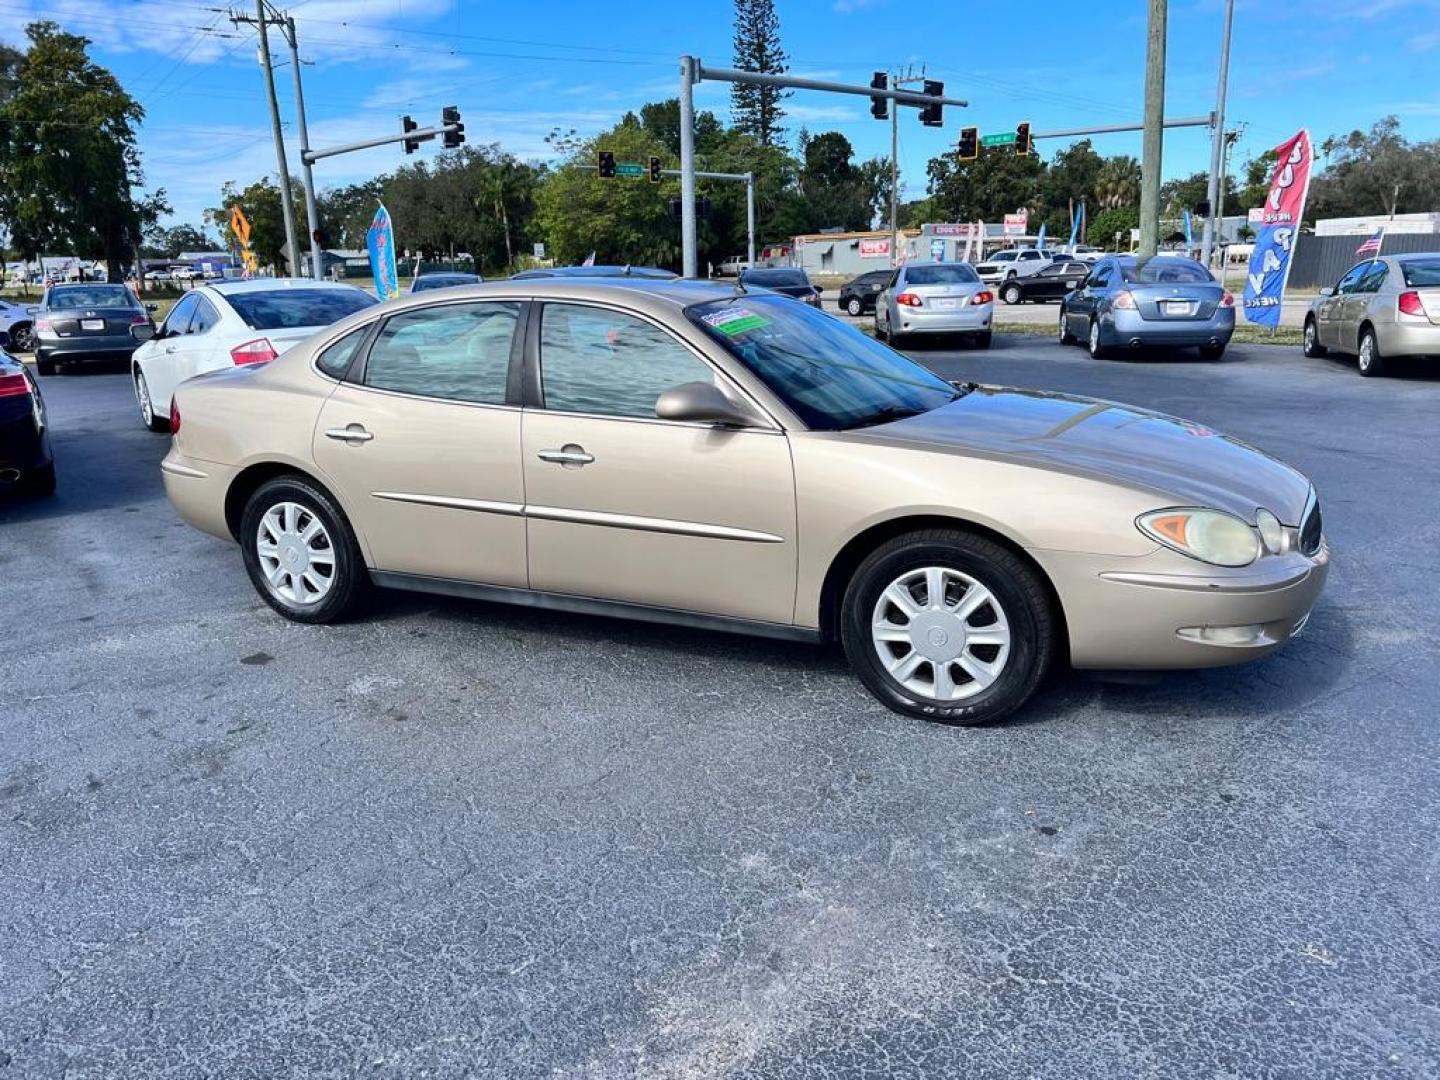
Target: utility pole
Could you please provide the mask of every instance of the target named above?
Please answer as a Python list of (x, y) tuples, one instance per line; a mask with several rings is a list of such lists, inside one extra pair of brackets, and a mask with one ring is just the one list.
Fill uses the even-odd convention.
[[(891, 186), (889, 206), (890, 257), (892, 266), (897, 265), (898, 251), (897, 247), (898, 239), (897, 219), (898, 197), (898, 108), (892, 108), (890, 112), (891, 116), (892, 137), (891, 152)], [(925, 71), (923, 66), (918, 76), (910, 66), (903, 75), (891, 74), (888, 87), (893, 91), (902, 88), (905, 84), (924, 83)]]
[(745, 174), (746, 184), (747, 231), (748, 243), (747, 259), (751, 269), (755, 268), (756, 249), (755, 226), (755, 183), (753, 171)]
[(274, 79), (272, 59), (269, 51), (267, 26), (271, 24), (283, 26), (285, 21), (276, 16), (267, 15), (265, 0), (256, 0), (256, 15), (252, 17), (240, 16), (231, 11), (230, 18), (233, 24), (253, 22), (258, 28), (260, 61), (263, 69), (276, 152), (290, 272), (296, 275), (299, 271), (299, 249), (297, 245), (294, 207)]
[(302, 174), (306, 200), (307, 221), (310, 228), (311, 278), (318, 281), (323, 277), (323, 259), (318, 236), (320, 228), (312, 166), (308, 154), (310, 147), (304, 101), (295, 22), (293, 18), (287, 14), (284, 21), (284, 27), (291, 58), (297, 116), (297, 123), (302, 165)]
[(1158, 248), (1163, 135), (1164, 96), (1168, 0), (1149, 0), (1148, 31), (1145, 84), (1144, 131), (1143, 135), (1139, 254), (1142, 258), (1156, 255)]
[(1202, 240), (1201, 262), (1208, 267), (1223, 219), (1224, 183), (1225, 132), (1224, 128), (1230, 46), (1234, 7), (1234, 0), (1226, 0), (1219, 67), (1216, 103), (1213, 126), (1208, 198), (1210, 212), (1205, 222)]

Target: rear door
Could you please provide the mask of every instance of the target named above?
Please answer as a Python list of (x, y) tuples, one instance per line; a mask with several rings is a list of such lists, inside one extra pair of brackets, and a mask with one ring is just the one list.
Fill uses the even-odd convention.
[(344, 337), (316, 358), (319, 371), (345, 374), (322, 408), (313, 438), (313, 459), (334, 484), (378, 571), (524, 588), (526, 581), (518, 380), (511, 384), (511, 364), (518, 364), (524, 304), (518, 301), (448, 301), (405, 310), (385, 319), (368, 350), (352, 364), (346, 351), (355, 345)]

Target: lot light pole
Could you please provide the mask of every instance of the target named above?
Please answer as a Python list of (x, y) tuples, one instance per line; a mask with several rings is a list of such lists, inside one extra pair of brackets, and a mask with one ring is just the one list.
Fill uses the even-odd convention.
[(1139, 256), (1146, 257), (1155, 255), (1158, 249), (1163, 132), (1164, 94), (1168, 0), (1149, 0), (1141, 190)]
[(1218, 237), (1217, 233), (1223, 223), (1225, 134), (1224, 127), (1230, 45), (1235, 0), (1226, 0), (1219, 66), (1217, 92), (1213, 126), (1208, 198), (1210, 212), (1205, 222), (1202, 239), (1201, 262), (1208, 267)]
[(936, 108), (945, 105), (967, 107), (968, 101), (940, 95), (900, 90), (890, 86), (885, 89), (794, 77), (787, 75), (704, 67), (698, 58), (686, 55), (680, 58), (680, 101), (682, 268), (685, 277), (696, 277), (698, 272), (695, 205), (694, 104), (693, 97), (695, 84), (705, 79), (735, 84), (758, 85), (848, 94), (870, 98), (884, 97), (893, 102)]

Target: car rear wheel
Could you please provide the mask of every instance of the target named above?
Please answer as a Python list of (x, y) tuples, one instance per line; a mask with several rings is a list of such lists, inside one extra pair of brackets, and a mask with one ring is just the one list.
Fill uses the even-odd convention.
[(150, 431), (158, 433), (168, 433), (171, 427), (168, 415), (164, 416), (157, 416), (154, 409), (146, 381), (143, 373), (137, 368), (134, 378), (134, 385), (137, 401), (140, 411), (142, 422)]
[(1361, 334), (1359, 341), (1358, 354), (1358, 366), (1359, 372), (1362, 376), (1371, 377), (1382, 376), (1386, 373), (1384, 359), (1381, 354), (1376, 336), (1373, 330), (1367, 327)]
[(882, 703), (901, 714), (953, 724), (972, 725), (999, 720), (1024, 704), (1039, 686), (1055, 654), (1055, 621), (1044, 581), (1021, 557), (989, 539), (960, 530), (938, 529), (903, 535), (882, 545), (859, 566), (846, 591), (841, 612), (842, 641), (856, 675)]
[(9, 332), (11, 349), (16, 352), (29, 352), (33, 351), (35, 341), (33, 327), (29, 324), (19, 324), (12, 327)]
[(988, 331), (974, 334), (971, 340), (974, 347), (987, 350), (991, 347), (993, 332)]
[(1302, 348), (1303, 355), (1308, 358), (1316, 358), (1325, 356), (1328, 350), (1319, 343), (1317, 326), (1314, 318), (1307, 318), (1304, 325)]
[(1107, 358), (1110, 350), (1102, 344), (1100, 322), (1096, 319), (1092, 319), (1089, 324), (1087, 343), (1088, 350), (1092, 358), (1099, 359)]
[(1002, 299), (1009, 305), (1014, 305), (1019, 304), (1022, 300), (1022, 292), (1018, 284), (1010, 283), (1002, 290)]
[(861, 315), (863, 310), (863, 305), (860, 299), (852, 296), (847, 301), (845, 305), (845, 309), (850, 316), (857, 317)]
[(339, 620), (356, 611), (369, 590), (370, 581), (352, 529), (330, 496), (300, 476), (284, 476), (266, 482), (249, 498), (242, 518), (240, 537), (245, 567), (256, 590), (269, 605), (286, 618), (303, 623), (326, 623)]
[(1058, 338), (1060, 345), (1065, 346), (1074, 345), (1077, 340), (1073, 333), (1070, 331), (1067, 313), (1062, 302), (1059, 320), (1059, 325)]
[(33, 497), (47, 497), (53, 495), (56, 489), (56, 475), (54, 463), (50, 462), (43, 466), (27, 472), (20, 484), (20, 490), (22, 494)]

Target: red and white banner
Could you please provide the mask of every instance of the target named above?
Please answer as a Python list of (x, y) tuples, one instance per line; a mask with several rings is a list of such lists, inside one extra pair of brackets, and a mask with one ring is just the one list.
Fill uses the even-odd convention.
[(888, 238), (884, 239), (859, 240), (859, 253), (862, 258), (887, 258), (890, 254), (890, 242)]
[(1003, 226), (1004, 236), (1020, 236), (1026, 233), (1028, 226), (1028, 212), (1022, 212), (1004, 215)]
[(1295, 244), (1301, 223), (1313, 162), (1313, 149), (1308, 132), (1302, 129), (1290, 139), (1276, 147), (1277, 163), (1262, 210), (1262, 221), (1252, 250), (1240, 309), (1249, 322), (1274, 328), (1278, 327)]
[(1313, 151), (1307, 131), (1303, 129), (1290, 139), (1276, 147), (1277, 164), (1270, 182), (1270, 189), (1263, 208), (1262, 225), (1278, 224), (1299, 226), (1307, 193), (1313, 159)]

